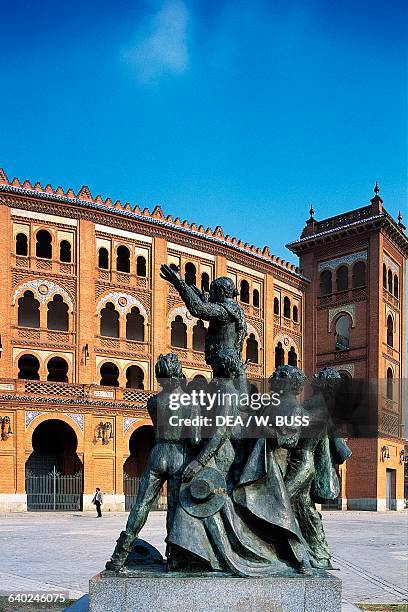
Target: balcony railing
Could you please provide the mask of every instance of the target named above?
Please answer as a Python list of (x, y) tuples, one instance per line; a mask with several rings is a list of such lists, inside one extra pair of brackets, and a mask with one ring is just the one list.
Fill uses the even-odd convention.
[(126, 389), (119, 387), (112, 387), (97, 385), (84, 385), (59, 382), (22, 379), (0, 379), (0, 400), (2, 394), (21, 396), (42, 396), (50, 398), (57, 398), (82, 402), (89, 401), (125, 402), (145, 406), (148, 399), (155, 391), (140, 389)]

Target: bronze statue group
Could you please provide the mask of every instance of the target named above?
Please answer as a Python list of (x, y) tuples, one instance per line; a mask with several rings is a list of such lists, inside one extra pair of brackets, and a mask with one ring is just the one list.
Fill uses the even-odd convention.
[[(271, 392), (278, 393), (280, 398), (279, 412), (290, 416), (308, 414), (313, 424), (307, 431), (293, 424), (274, 427), (272, 434), (248, 437), (234, 419), (241, 412), (236, 399), (237, 394), (251, 390), (241, 353), (247, 330), (244, 312), (235, 298), (237, 294), (233, 281), (225, 276), (211, 282), (208, 299), (194, 286), (189, 286), (168, 265), (162, 265), (162, 277), (175, 287), (192, 315), (209, 322), (205, 344), (205, 357), (213, 372), (213, 379), (207, 384), (207, 391), (227, 399), (218, 409), (224, 424), (203, 435), (199, 427), (186, 430), (184, 426), (162, 427), (174, 413), (170, 408), (170, 401), (186, 393), (186, 385), (179, 359), (175, 354), (161, 355), (156, 364), (156, 376), (162, 390), (149, 399), (147, 408), (156, 431), (156, 439), (140, 484), (137, 498), (106, 569), (125, 574), (133, 548), (150, 510), (165, 483), (167, 487), (166, 552), (168, 570), (182, 572), (222, 572), (244, 577), (307, 574), (331, 568), (330, 555), (320, 514), (314, 504), (338, 497), (339, 483), (335, 467), (344, 462), (351, 454), (345, 442), (329, 432), (328, 409), (340, 380), (338, 371), (327, 367), (313, 376), (311, 397), (301, 403), (300, 398), (307, 379), (298, 367), (284, 365), (278, 367), (269, 380)], [(181, 403), (177, 413), (181, 423), (196, 414), (190, 405)]]

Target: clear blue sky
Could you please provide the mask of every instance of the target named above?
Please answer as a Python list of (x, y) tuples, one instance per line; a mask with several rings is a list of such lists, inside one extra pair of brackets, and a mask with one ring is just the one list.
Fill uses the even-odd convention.
[(84, 183), (96, 194), (151, 207), (159, 203), (165, 212), (214, 227), (219, 223), (226, 232), (262, 247), (266, 243), (276, 255), (296, 261), (282, 245), (299, 236), (311, 201), (319, 218), (363, 205), (370, 200), (375, 179), (379, 180), (385, 205), (392, 215), (407, 207), (407, 14), (405, 1), (255, 0), (208, 0), (114, 1), (26, 2), (1, 0), (0, 7), (2, 30), (0, 37), (0, 163), (9, 175), (77, 189)]

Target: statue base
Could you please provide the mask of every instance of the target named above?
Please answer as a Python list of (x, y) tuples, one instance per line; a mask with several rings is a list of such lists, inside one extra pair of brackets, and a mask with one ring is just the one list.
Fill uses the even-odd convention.
[(271, 612), (341, 612), (341, 580), (330, 573), (324, 573), (314, 576), (243, 578), (222, 574), (184, 574), (165, 571), (164, 566), (160, 565), (143, 567), (126, 575), (117, 576), (112, 572), (103, 571), (90, 580), (89, 597), (89, 612), (150, 612), (157, 610), (164, 612), (242, 612), (246, 611)]

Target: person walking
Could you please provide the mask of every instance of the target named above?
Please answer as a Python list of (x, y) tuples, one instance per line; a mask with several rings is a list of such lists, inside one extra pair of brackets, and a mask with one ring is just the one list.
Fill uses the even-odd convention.
[(103, 496), (99, 487), (96, 487), (96, 491), (94, 496), (92, 502), (96, 507), (97, 514), (97, 518), (103, 517), (102, 516), (101, 507), (103, 503)]

